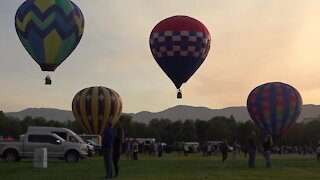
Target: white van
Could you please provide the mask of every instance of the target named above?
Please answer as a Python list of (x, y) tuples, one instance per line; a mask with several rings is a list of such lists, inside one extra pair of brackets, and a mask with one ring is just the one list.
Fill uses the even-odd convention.
[(56, 134), (65, 140), (65, 141), (70, 142), (80, 143), (84, 143), (84, 141), (75, 133), (69, 129), (65, 128), (55, 127), (43, 127), (33, 126), (29, 126), (28, 131), (30, 133), (52, 133)]
[(52, 133), (56, 134), (66, 141), (67, 142), (77, 143), (84, 144), (87, 146), (88, 150), (88, 156), (90, 157), (94, 155), (94, 147), (91, 145), (84, 142), (82, 138), (71, 130), (66, 128), (58, 127), (43, 127), (33, 126), (29, 126), (28, 131), (28, 132), (47, 133)]

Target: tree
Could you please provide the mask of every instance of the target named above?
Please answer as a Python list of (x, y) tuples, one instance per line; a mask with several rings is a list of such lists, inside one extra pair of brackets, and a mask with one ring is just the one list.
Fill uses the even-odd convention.
[(182, 128), (183, 124), (181, 120), (177, 121), (176, 121), (168, 125), (163, 128), (160, 134), (161, 134), (162, 141), (163, 141), (169, 144), (173, 144), (178, 141), (178, 134), (179, 132)]
[(206, 134), (206, 133), (208, 130), (208, 125), (209, 125), (208, 121), (198, 120), (195, 121), (196, 132), (200, 142), (204, 142), (209, 140)]
[(236, 131), (234, 132), (235, 134), (236, 139), (243, 145), (246, 146), (248, 139), (251, 134), (252, 131), (255, 131), (257, 133), (257, 137), (261, 136), (260, 135), (260, 131), (256, 125), (250, 120), (249, 120), (244, 123), (240, 122), (237, 125)]
[(229, 125), (226, 121), (222, 121), (218, 120), (219, 121), (209, 121), (208, 128), (206, 132), (206, 136), (208, 139), (209, 140), (219, 140), (227, 139), (229, 143), (230, 142), (232, 138), (232, 131)]
[(132, 116), (128, 115), (126, 115), (122, 114), (120, 117), (119, 122), (118, 120), (117, 126), (118, 126), (122, 127), (125, 133), (125, 137), (130, 138), (128, 137), (133, 137), (135, 134), (132, 123)]
[(199, 139), (196, 132), (196, 128), (194, 122), (191, 120), (185, 120), (183, 124), (182, 128), (178, 135), (178, 139), (181, 141), (186, 141), (195, 142), (199, 141)]
[(165, 127), (170, 125), (172, 122), (168, 119), (153, 119), (149, 121), (148, 127), (153, 133), (155, 138), (156, 138), (157, 141), (164, 141), (162, 140), (166, 138), (164, 137), (166, 133), (167, 132), (163, 132), (165, 131)]

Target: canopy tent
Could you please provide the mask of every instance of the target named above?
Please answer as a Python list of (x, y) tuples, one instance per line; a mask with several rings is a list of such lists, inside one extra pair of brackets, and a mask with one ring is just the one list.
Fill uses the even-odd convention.
[(8, 137), (3, 138), (3, 141), (18, 141), (16, 139), (10, 136), (6, 136)]

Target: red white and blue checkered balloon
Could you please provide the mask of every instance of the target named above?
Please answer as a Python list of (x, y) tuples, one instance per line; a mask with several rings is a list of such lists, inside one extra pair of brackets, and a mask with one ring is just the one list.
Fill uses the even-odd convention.
[(199, 21), (193, 18), (186, 16), (174, 16), (163, 20), (155, 26), (150, 35), (150, 46), (153, 56), (158, 64), (167, 75), (172, 81), (175, 85), (178, 90), (184, 82), (185, 84), (188, 80), (196, 71), (204, 61), (209, 51), (211, 39), (210, 34), (206, 27)]

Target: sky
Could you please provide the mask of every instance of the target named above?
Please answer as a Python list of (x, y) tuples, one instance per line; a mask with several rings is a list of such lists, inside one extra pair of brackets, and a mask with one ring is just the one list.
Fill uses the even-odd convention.
[[(48, 74), (42, 71), (29, 55), (20, 42), (16, 33), (14, 25), (15, 12), (24, 0), (0, 0), (0, 110), (7, 112), (19, 111), (28, 108), (53, 108), (71, 110), (71, 103), (75, 94), (82, 89), (93, 86), (103, 86), (116, 90), (123, 100), (123, 112), (132, 113), (143, 111), (158, 112), (177, 105), (203, 106), (214, 109), (218, 109), (231, 106), (245, 106), (248, 95), (252, 89), (264, 83), (278, 81), (289, 84), (297, 89), (301, 94), (304, 104), (320, 104), (320, 2), (316, 0), (160, 0), (73, 0), (81, 9), (85, 19), (85, 28), (83, 37), (78, 46), (74, 51), (53, 73), (49, 73), (53, 81), (51, 86), (44, 85), (44, 77)], [(162, 20), (175, 15), (186, 15), (197, 19), (203, 23), (210, 32), (212, 38), (210, 51), (204, 63), (182, 88), (183, 99), (176, 99), (176, 90), (174, 85), (154, 60), (149, 47), (149, 36), (154, 26)]]

